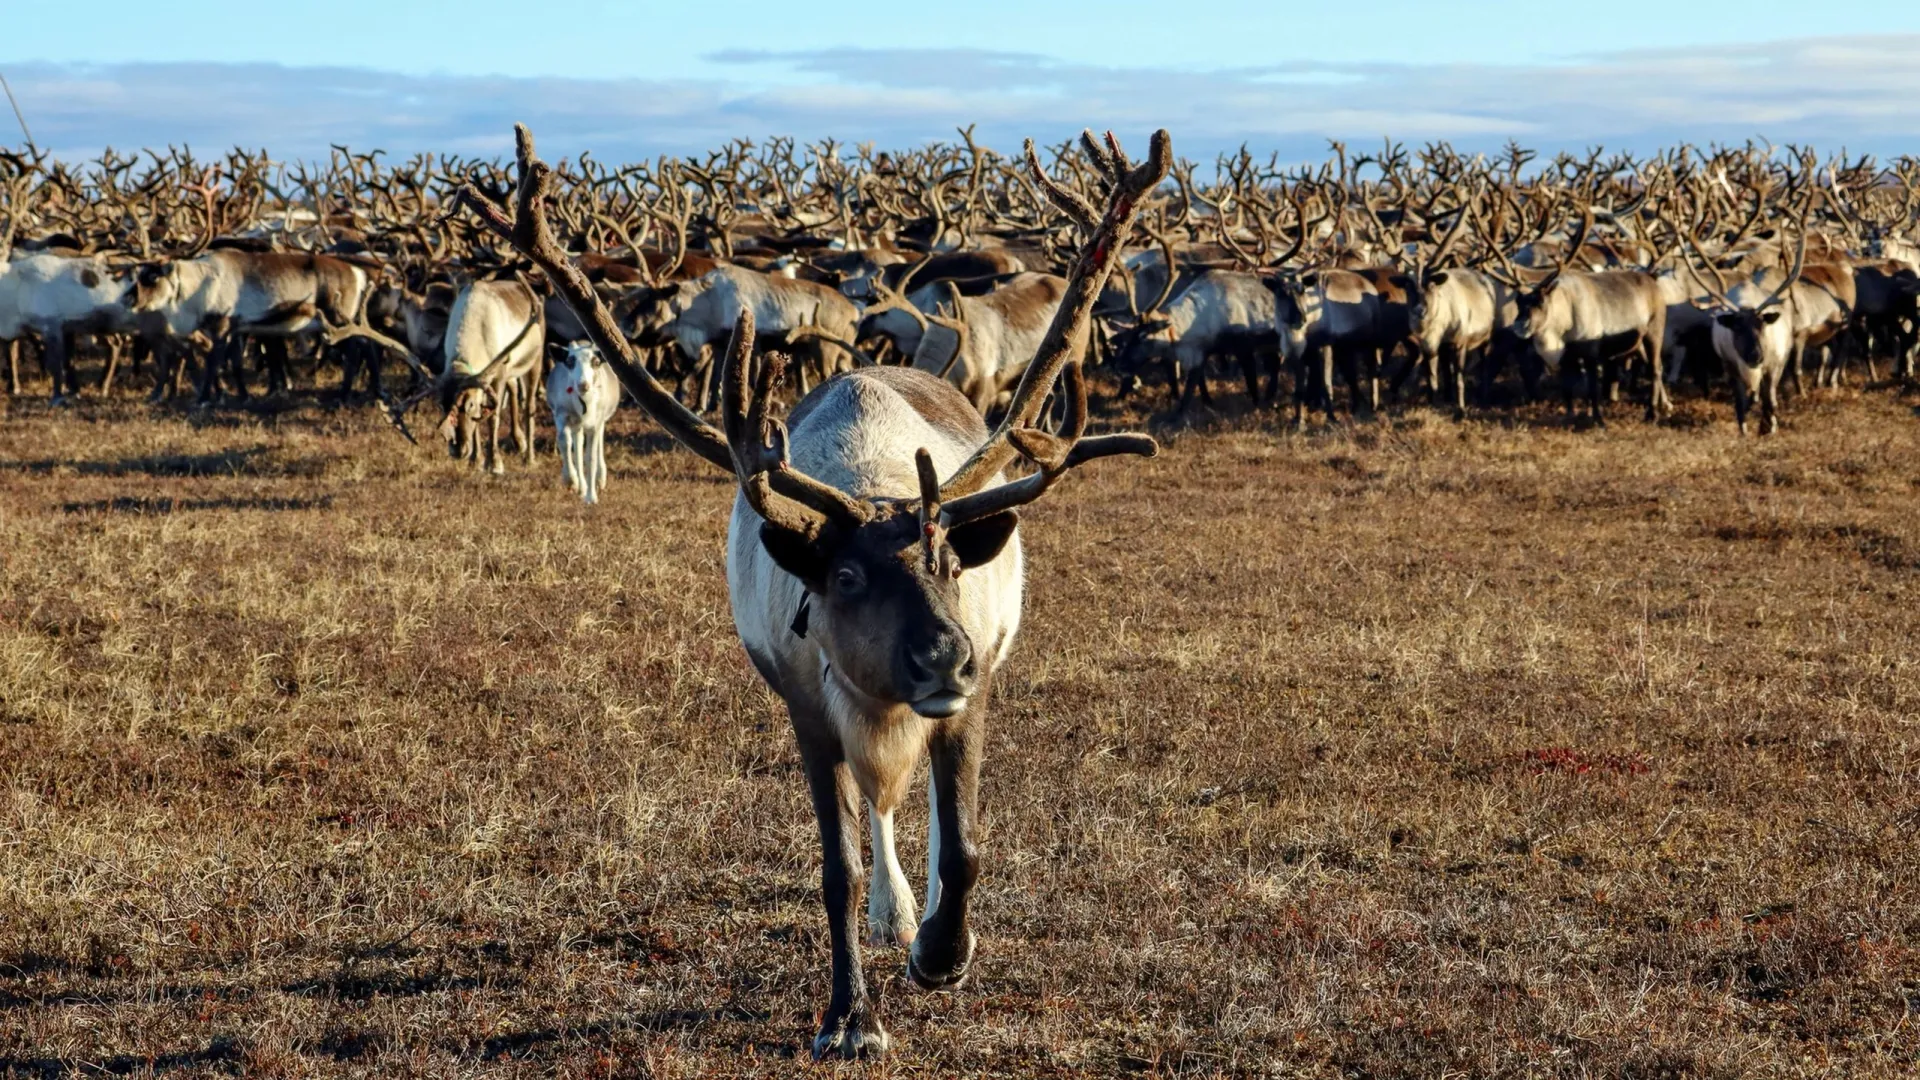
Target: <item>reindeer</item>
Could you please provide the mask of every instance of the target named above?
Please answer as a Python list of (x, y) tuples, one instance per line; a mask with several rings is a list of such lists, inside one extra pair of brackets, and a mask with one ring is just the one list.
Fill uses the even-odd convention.
[[(533, 381), (537, 378), (544, 349), (544, 303), (532, 287), (517, 277), (474, 280), (461, 290), (450, 313), (443, 345), (444, 364), (436, 377), (408, 353), (406, 358), (424, 384), (413, 396), (396, 405), (386, 405), (390, 419), (411, 442), (412, 437), (404, 418), (414, 405), (428, 396), (437, 396), (443, 415), (436, 434), (447, 444), (450, 456), (483, 466), (496, 476), (505, 472), (500, 456), (500, 416), (505, 411), (515, 441), (530, 466), (533, 457), (532, 418)], [(480, 453), (479, 424), (489, 424), (485, 456)]]
[[(27, 328), (33, 330), (43, 341), (46, 366), (52, 377), (51, 404), (66, 405), (69, 394), (77, 393), (77, 379), (69, 364), (73, 334), (123, 329), (131, 319), (123, 301), (126, 285), (102, 257), (53, 254), (42, 252), (0, 262), (0, 340), (16, 341)], [(6, 247), (0, 247), (0, 259), (5, 257)]]
[(1800, 241), (1790, 271), (1759, 301), (1761, 286), (1750, 280), (1729, 291), (1723, 273), (1709, 260), (1702, 260), (1714, 283), (1705, 286), (1719, 306), (1714, 311), (1713, 341), (1733, 384), (1736, 423), (1741, 436), (1748, 434), (1747, 418), (1751, 401), (1757, 401), (1760, 411), (1760, 434), (1770, 434), (1778, 429), (1778, 390), (1796, 345), (1795, 321), (1789, 310), (1796, 299), (1794, 288), (1803, 268), (1806, 251), (1803, 215)]
[(1891, 259), (1863, 260), (1854, 261), (1857, 330), (1868, 365), (1870, 380), (1879, 378), (1874, 366), (1875, 355), (1883, 355), (1892, 360), (1896, 377), (1904, 375), (1920, 329), (1920, 272), (1900, 262)]
[[(734, 475), (739, 486), (728, 533), (727, 574), (736, 629), (756, 669), (788, 705), (826, 856), (822, 879), (832, 956), (832, 993), (812, 1049), (816, 1056), (882, 1053), (890, 1041), (866, 990), (854, 924), (860, 863), (858, 805), (867, 800), (876, 861), (868, 928), (883, 938), (912, 943), (907, 970), (917, 984), (935, 990), (960, 986), (972, 967), (977, 941), (968, 910), (980, 863), (975, 838), (985, 713), (994, 674), (1009, 653), (1021, 616), (1022, 566), (1017, 514), (1079, 464), (1104, 456), (1154, 453), (1152, 440), (1132, 434), (1085, 438), (1086, 398), (1079, 362), (1086, 348), (1091, 308), (1141, 200), (1165, 175), (1172, 157), (1168, 135), (1155, 133), (1149, 162), (1134, 168), (1110, 134), (1104, 146), (1084, 136), (1105, 188), (1100, 209), (1053, 182), (1027, 146), (1027, 165), (1041, 189), (1087, 234), (1056, 317), (998, 427), (990, 432), (963, 396), (949, 384), (917, 369), (862, 368), (832, 377), (806, 395), (783, 424), (768, 417), (769, 398), (784, 364), (777, 355), (755, 357), (756, 313), (742, 304), (722, 368), (723, 430), (717, 431), (684, 408), (637, 363), (602, 302), (559, 251), (541, 208), (552, 179), (524, 127), (517, 129), (520, 182), (511, 218), (470, 187), (459, 200), (539, 265), (587, 323), (592, 337), (644, 408), (691, 450)], [(929, 915), (921, 921), (892, 846), (892, 817), (923, 754), (932, 758)], [(1070, 413), (1061, 435), (1048, 435), (1031, 426), (1058, 380)], [(1009, 482), (1002, 471), (1018, 455), (1036, 464), (1037, 472)]]
[[(1111, 340), (1111, 363), (1134, 378), (1144, 365), (1158, 358), (1166, 365), (1170, 396), (1179, 395), (1174, 411), (1184, 414), (1196, 389), (1209, 406), (1213, 403), (1204, 373), (1208, 356), (1233, 356), (1239, 359), (1251, 402), (1260, 403), (1259, 370), (1269, 368), (1270, 393), (1277, 394), (1276, 302), (1258, 274), (1216, 267), (1178, 269), (1173, 242), (1163, 217), (1159, 224), (1145, 230), (1157, 244), (1158, 259), (1139, 264), (1138, 276), (1128, 281), (1123, 298), (1132, 318)], [(1284, 252), (1272, 258), (1271, 239), (1262, 223), (1258, 257), (1246, 253), (1223, 231), (1224, 249), (1233, 253), (1239, 265), (1283, 265), (1298, 255), (1312, 230), (1297, 188), (1292, 195), (1296, 225), (1294, 238)], [(1137, 291), (1158, 281), (1156, 298), (1143, 309), (1136, 304)], [(1114, 287), (1111, 282), (1100, 306), (1112, 309)], [(1190, 176), (1180, 175), (1181, 187), (1193, 198)]]
[(1016, 387), (1065, 296), (1066, 281), (1054, 275), (1029, 272), (1018, 274), (1001, 287), (980, 296), (966, 296), (953, 281), (943, 283), (948, 307), (928, 314), (928, 327), (912, 356), (912, 367), (950, 379), (985, 417)]
[[(1572, 416), (1572, 379), (1576, 370), (1585, 371), (1590, 419), (1604, 426), (1602, 399), (1605, 376), (1626, 353), (1637, 352), (1648, 360), (1651, 376), (1646, 416), (1649, 422), (1670, 405), (1662, 364), (1667, 303), (1661, 287), (1652, 274), (1639, 270), (1568, 271), (1564, 260), (1536, 285), (1525, 285), (1502, 253), (1507, 270), (1500, 280), (1515, 290), (1517, 309), (1515, 330), (1528, 341), (1542, 364), (1559, 370), (1568, 414)], [(1579, 252), (1593, 223), (1593, 209), (1588, 206), (1568, 251)]]
[[(1854, 331), (1858, 302), (1854, 269), (1850, 263), (1823, 260), (1818, 262), (1805, 262), (1798, 277), (1791, 286), (1795, 296), (1792, 304), (1794, 345), (1790, 365), (1790, 374), (1796, 394), (1802, 391), (1801, 372), (1805, 355), (1811, 349), (1821, 349), (1821, 358), (1815, 381), (1817, 387), (1837, 387), (1855, 337)], [(1762, 276), (1756, 274), (1756, 285)]]
[(617, 376), (590, 342), (569, 344), (564, 359), (555, 364), (546, 381), (546, 398), (552, 411), (564, 484), (577, 491), (588, 505), (595, 504), (606, 479), (605, 428), (619, 405), (621, 390)]
[(775, 277), (735, 266), (720, 266), (701, 278), (638, 292), (632, 297), (631, 336), (642, 345), (674, 343), (700, 380), (699, 410), (705, 412), (713, 405), (712, 345), (725, 340), (733, 313), (743, 306), (754, 310), (757, 326), (770, 347), (801, 347), (794, 375), (803, 393), (816, 377), (823, 378), (850, 366), (857, 351), (852, 344), (859, 324), (859, 310), (841, 294), (815, 282)]
[(1493, 279), (1472, 269), (1431, 269), (1443, 265), (1474, 212), (1470, 199), (1456, 209), (1454, 222), (1431, 255), (1419, 258), (1412, 276), (1414, 292), (1408, 304), (1407, 320), (1426, 372), (1429, 392), (1437, 399), (1443, 377), (1452, 383), (1455, 418), (1465, 417), (1466, 370), (1476, 361), (1483, 361), (1497, 329), (1503, 301), (1502, 286)]
[(1155, 359), (1163, 360), (1168, 366), (1169, 394), (1178, 394), (1176, 412), (1185, 413), (1197, 388), (1203, 401), (1211, 407), (1213, 401), (1204, 376), (1207, 357), (1225, 355), (1239, 358), (1250, 399), (1257, 405), (1261, 400), (1258, 371), (1277, 357), (1275, 298), (1256, 274), (1217, 269), (1204, 271), (1159, 313), (1114, 337), (1112, 362), (1122, 372), (1136, 372)]

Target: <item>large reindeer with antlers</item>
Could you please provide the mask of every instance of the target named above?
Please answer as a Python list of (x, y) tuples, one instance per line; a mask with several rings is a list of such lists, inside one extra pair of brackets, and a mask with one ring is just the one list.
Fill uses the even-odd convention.
[[(88, 330), (117, 329), (129, 319), (123, 300), (126, 285), (115, 268), (100, 254), (71, 254), (45, 250), (18, 254), (12, 247), (22, 221), (26, 218), (35, 175), (42, 170), (42, 162), (6, 155), (12, 171), (5, 184), (7, 225), (0, 237), (0, 341), (9, 342), (10, 352), (27, 329), (34, 331), (43, 343), (45, 364), (52, 377), (52, 404), (63, 405), (78, 386), (69, 362), (73, 334)], [(10, 386), (18, 388), (18, 371), (12, 373)]]
[(1527, 284), (1504, 254), (1494, 247), (1506, 271), (1490, 271), (1513, 291), (1517, 309), (1514, 328), (1547, 367), (1559, 369), (1567, 408), (1571, 416), (1573, 379), (1577, 372), (1585, 376), (1589, 417), (1597, 424), (1605, 424), (1603, 400), (1607, 373), (1617, 373), (1620, 357), (1637, 353), (1647, 360), (1651, 373), (1646, 417), (1650, 422), (1670, 406), (1662, 366), (1668, 296), (1652, 273), (1636, 270), (1581, 271), (1568, 269), (1593, 228), (1594, 212), (1590, 205), (1584, 208), (1581, 223), (1560, 261), (1538, 283)]
[(1804, 211), (1799, 228), (1800, 237), (1791, 268), (1768, 293), (1761, 294), (1762, 286), (1750, 280), (1729, 290), (1724, 274), (1711, 260), (1701, 260), (1713, 283), (1706, 286), (1719, 306), (1714, 311), (1713, 341), (1733, 383), (1736, 423), (1741, 436), (1748, 433), (1747, 417), (1753, 402), (1760, 407), (1760, 434), (1769, 434), (1778, 429), (1778, 391), (1796, 347), (1794, 289), (1801, 276), (1806, 254)]
[(353, 336), (365, 337), (412, 360), (408, 349), (365, 324), (365, 310), (374, 276), (365, 264), (325, 255), (208, 247), (219, 233), (215, 210), (217, 171), (212, 169), (190, 190), (202, 197), (205, 208), (204, 233), (182, 257), (138, 267), (128, 297), (131, 311), (161, 314), (177, 346), (197, 331), (206, 331), (217, 344), (205, 365), (197, 399), (208, 402), (216, 393), (222, 358), (231, 358), (237, 380), (245, 335), (266, 339), (283, 368), (287, 339), (304, 335), (332, 343)]
[[(478, 193), (464, 188), (460, 200), (548, 274), (639, 403), (689, 449), (733, 474), (740, 485), (728, 533), (728, 581), (737, 632), (761, 676), (788, 704), (826, 856), (822, 879), (832, 950), (832, 994), (813, 1048), (816, 1056), (878, 1053), (890, 1042), (866, 989), (854, 927), (860, 866), (858, 806), (867, 800), (876, 862), (868, 924), (877, 937), (911, 943), (908, 971), (923, 988), (952, 988), (967, 977), (976, 947), (968, 908), (979, 869), (976, 835), (985, 714), (993, 675), (1010, 650), (1021, 612), (1022, 561), (1017, 514), (1079, 464), (1114, 454), (1152, 454), (1154, 442), (1139, 435), (1085, 436), (1086, 398), (1080, 363), (1088, 342), (1090, 311), (1142, 198), (1166, 175), (1171, 153), (1167, 133), (1155, 133), (1148, 162), (1134, 167), (1114, 140), (1083, 139), (1102, 175), (1103, 207), (1054, 185), (1027, 148), (1033, 178), (1086, 235), (1058, 313), (999, 426), (990, 433), (969, 403), (947, 383), (915, 369), (861, 368), (829, 380), (809, 393), (782, 424), (768, 413), (784, 362), (777, 354), (756, 356), (754, 315), (742, 307), (723, 363), (723, 429), (717, 431), (682, 406), (639, 365), (603, 303), (560, 250), (542, 212), (552, 176), (523, 127), (516, 129), (520, 178), (512, 219)], [(923, 754), (932, 761), (931, 896), (922, 921), (893, 850), (892, 817)], [(1032, 426), (1055, 383), (1061, 382), (1070, 413), (1060, 436)], [(1020, 457), (1037, 471), (1009, 481), (1003, 471)]]

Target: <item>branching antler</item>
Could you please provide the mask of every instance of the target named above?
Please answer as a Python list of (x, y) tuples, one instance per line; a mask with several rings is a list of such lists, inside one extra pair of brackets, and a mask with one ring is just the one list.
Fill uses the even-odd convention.
[[(942, 485), (941, 492), (950, 524), (968, 518), (954, 508), (956, 501), (979, 492), (1019, 453), (1045, 468), (1045, 461), (1028, 451), (1041, 449), (1043, 434), (1033, 427), (1044, 401), (1065, 368), (1078, 368), (1087, 348), (1092, 310), (1108, 276), (1121, 259), (1121, 241), (1131, 229), (1142, 199), (1166, 178), (1172, 159), (1170, 135), (1163, 129), (1153, 135), (1147, 160), (1134, 167), (1110, 132), (1103, 148), (1088, 131), (1081, 136), (1089, 157), (1098, 162), (1106, 190), (1104, 210), (1096, 214), (1090, 203), (1047, 179), (1029, 139), (1025, 154), (1037, 185), (1086, 232), (1061, 302), (1035, 357), (1023, 374), (1005, 415), (988, 441)], [(1158, 448), (1145, 436), (1107, 436), (1083, 441), (1084, 449), (1070, 448), (1081, 456), (1068, 463), (1069, 454), (1059, 456), (1059, 471), (1091, 458), (1120, 453), (1152, 455)], [(1035, 499), (1045, 487), (1032, 491)]]

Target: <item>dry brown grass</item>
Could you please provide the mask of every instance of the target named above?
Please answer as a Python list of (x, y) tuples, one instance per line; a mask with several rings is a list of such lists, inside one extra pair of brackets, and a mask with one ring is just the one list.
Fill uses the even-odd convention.
[[(1791, 403), (1783, 436), (1738, 442), (1721, 406), (1657, 430), (1627, 419), (1606, 432), (1408, 418), (1297, 437), (1244, 417), (1181, 433), (1157, 461), (1089, 469), (1030, 517), (1031, 591), (1024, 638), (998, 686), (986, 776), (981, 968), (970, 990), (934, 997), (907, 990), (897, 951), (872, 964), (898, 1049), (881, 1075), (1912, 1076), (1920, 1047), (1920, 431), (1908, 404), (1880, 393)], [(311, 409), (201, 417), (97, 400), (60, 414), (16, 400), (0, 428), (0, 1073), (788, 1076), (811, 1036), (827, 973), (816, 839), (781, 708), (749, 671), (727, 617), (720, 557), (728, 485), (624, 415), (606, 504), (587, 511), (558, 486), (552, 458), (494, 481), (407, 446), (368, 414)], [(917, 860), (924, 808), (903, 832)]]

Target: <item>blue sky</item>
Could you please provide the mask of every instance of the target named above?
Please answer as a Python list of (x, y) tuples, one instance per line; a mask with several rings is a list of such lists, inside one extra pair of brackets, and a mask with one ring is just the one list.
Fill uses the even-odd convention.
[(1646, 148), (1668, 140), (1770, 136), (1893, 153), (1920, 146), (1920, 4), (1873, 0), (1842, 4), (1614, 0), (1581, 6), (1498, 0), (1474, 3), (1104, 2), (972, 0), (964, 4), (616, 3), (611, 0), (547, 0), (524, 6), (489, 0), (452, 4), (338, 0), (310, 5), (92, 0), (84, 33), (75, 33), (73, 6), (41, 0), (10, 10), (0, 60), (40, 141), (66, 152), (187, 140), (205, 147), (239, 142), (293, 155), (322, 152), (327, 142), (486, 153), (504, 151), (513, 119), (530, 120), (550, 153), (592, 147), (604, 157), (690, 151), (731, 135), (789, 134), (900, 144), (935, 138), (976, 119), (990, 143), (1007, 150), (1022, 134), (1056, 140), (1087, 124), (1134, 134), (1165, 124), (1193, 157), (1242, 142), (1305, 157), (1332, 135), (1368, 143), (1383, 135), (1493, 148), (1510, 136), (1548, 148), (1597, 142)]

